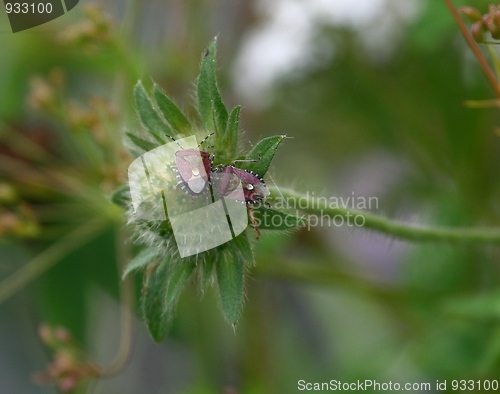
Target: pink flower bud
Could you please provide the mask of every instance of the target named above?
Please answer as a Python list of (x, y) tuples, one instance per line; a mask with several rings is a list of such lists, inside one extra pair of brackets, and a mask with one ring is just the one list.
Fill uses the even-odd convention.
[(484, 29), (483, 24), (479, 21), (474, 23), (471, 27), (471, 34), (475, 41), (479, 43), (485, 42), (484, 41)]
[(468, 18), (472, 21), (480, 21), (482, 16), (480, 12), (475, 8), (473, 7), (465, 6), (459, 8), (459, 12), (466, 16)]

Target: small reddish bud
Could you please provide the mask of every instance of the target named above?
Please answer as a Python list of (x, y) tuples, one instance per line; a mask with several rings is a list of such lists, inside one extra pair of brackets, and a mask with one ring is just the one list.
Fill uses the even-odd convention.
[(490, 20), (488, 23), (487, 27), (491, 34), (492, 38), (497, 39), (499, 39), (500, 37), (500, 29), (498, 25), (493, 21), (495, 20)]
[(471, 27), (471, 34), (475, 41), (479, 43), (485, 42), (484, 41), (484, 28), (482, 23), (478, 21), (474, 23)]
[(488, 10), (489, 8), (489, 14), (491, 18), (494, 18), (495, 14), (497, 10), (497, 8), (494, 4), (490, 4)]
[(472, 21), (480, 21), (482, 16), (481, 14), (476, 8), (468, 6), (464, 6), (459, 8), (459, 12), (466, 16), (468, 18)]
[(487, 26), (491, 18), (489, 14), (484, 14), (481, 19), (482, 24), (484, 28), (487, 28)]
[(58, 340), (64, 343), (67, 343), (71, 341), (71, 335), (69, 332), (69, 331), (62, 327), (57, 327), (55, 331), (55, 334)]
[(500, 26), (500, 9), (495, 13), (495, 17), (494, 20), (497, 25)]
[(54, 343), (54, 336), (52, 328), (48, 325), (44, 323), (41, 323), (38, 329), (38, 332), (39, 336), (44, 343), (49, 346), (53, 345)]

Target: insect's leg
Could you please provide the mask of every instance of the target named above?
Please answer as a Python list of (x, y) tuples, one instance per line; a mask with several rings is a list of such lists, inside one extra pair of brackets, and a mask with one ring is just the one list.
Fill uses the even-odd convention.
[(250, 220), (254, 228), (254, 230), (257, 234), (256, 240), (259, 240), (260, 238), (260, 231), (258, 227), (258, 224), (255, 217), (254, 212), (254, 211), (251, 205), (247, 204), (248, 211)]
[(166, 136), (174, 142), (176, 142), (178, 146), (182, 149), (184, 149), (177, 141), (175, 138), (165, 133), (165, 137)]
[(199, 143), (197, 148), (199, 149), (202, 144), (205, 143), (206, 140), (210, 137), (216, 133), (213, 132), (209, 134)]

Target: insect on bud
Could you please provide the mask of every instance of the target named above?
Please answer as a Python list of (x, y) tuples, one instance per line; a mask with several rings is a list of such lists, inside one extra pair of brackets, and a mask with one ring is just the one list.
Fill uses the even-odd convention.
[(481, 15), (481, 14), (476, 8), (468, 6), (464, 6), (459, 8), (459, 12), (466, 16), (468, 18), (472, 21), (480, 21), (482, 16)]
[(475, 41), (479, 43), (485, 42), (484, 41), (484, 29), (483, 25), (480, 21), (476, 21), (471, 27), (471, 34)]

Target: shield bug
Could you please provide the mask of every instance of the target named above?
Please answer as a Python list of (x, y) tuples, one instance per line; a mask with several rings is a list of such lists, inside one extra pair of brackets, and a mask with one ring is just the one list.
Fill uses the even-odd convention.
[[(210, 176), (212, 164), (211, 156), (208, 152), (199, 150), (199, 147), (214, 133), (211, 133), (201, 141), (197, 148), (185, 149), (180, 146), (181, 150), (175, 152), (176, 165), (173, 169), (176, 171), (177, 185), (186, 193), (193, 196), (198, 196), (204, 194), (208, 189), (210, 182)], [(176, 141), (172, 136), (167, 136), (174, 141)]]
[[(219, 171), (212, 174), (213, 182), (220, 195), (246, 204), (248, 211), (250, 220), (257, 234), (257, 239), (261, 238), (257, 222), (254, 215), (253, 205), (268, 196), (270, 193), (263, 179), (252, 171), (240, 169), (234, 166), (224, 166)], [(243, 195), (238, 186), (241, 184)]]
[[(221, 170), (213, 173), (214, 183), (220, 195), (248, 204), (254, 204), (260, 201), (268, 195), (269, 195), (269, 191), (263, 179), (252, 171), (240, 169), (234, 166), (224, 166)], [(243, 190), (243, 196), (238, 192), (240, 183)]]
[(176, 175), (178, 183), (182, 190), (188, 194), (196, 196), (204, 193), (207, 189), (209, 185), (210, 179), (211, 162), (209, 153), (195, 149), (187, 149), (175, 152), (176, 164)]

